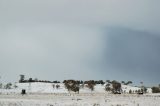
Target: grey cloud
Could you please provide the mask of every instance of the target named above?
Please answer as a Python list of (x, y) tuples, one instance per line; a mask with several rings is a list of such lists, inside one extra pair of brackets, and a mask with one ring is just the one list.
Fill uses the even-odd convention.
[(0, 18), (3, 24), (5, 24), (4, 26), (8, 27), (12, 24), (22, 24), (27, 23), (31, 24), (42, 23), (62, 24), (81, 25), (99, 26), (106, 25), (117, 25), (126, 27), (130, 27), (132, 29), (148, 30), (154, 32), (159, 32), (160, 23), (159, 18), (160, 20), (159, 7), (159, 1), (156, 0), (152, 1), (148, 0), (144, 0), (138, 1), (140, 0), (129, 1), (123, 0), (119, 1), (115, 0), (109, 1), (111, 0), (103, 0), (100, 2), (96, 0), (80, 1), (70, 0), (68, 1), (64, 0), (60, 1), (56, 1), (48, 0), (44, 2), (43, 0), (29, 0), (25, 1), (25, 2), (21, 0), (9, 1), (1, 0), (1, 9), (0, 7), (1, 16)]
[[(159, 77), (160, 71), (159, 73), (160, 65), (160, 55), (159, 57), (160, 51), (160, 46), (159, 48), (160, 42), (160, 36), (147, 32), (134, 30), (126, 28), (122, 28), (118, 27), (119, 28), (113, 27), (115, 28), (108, 28), (110, 29), (106, 31), (106, 56), (105, 58), (107, 67), (112, 70), (116, 70), (115, 73), (120, 73), (125, 74), (131, 78), (132, 79), (136, 78), (138, 82), (138, 80), (144, 80), (150, 84), (154, 82), (156, 83), (160, 80)], [(116, 76), (122, 78), (125, 76), (121, 75), (123, 76)]]
[(7, 75), (14, 79), (20, 74), (23, 73), (29, 76), (38, 77), (44, 79), (51, 79), (49, 80), (57, 79), (61, 80), (69, 78), (76, 78), (83, 79), (91, 78), (89, 75), (84, 73), (91, 73), (92, 70), (85, 64), (90, 60), (94, 61), (101, 57), (100, 53), (102, 50), (103, 45), (101, 42), (101, 37), (99, 36), (100, 32), (92, 28), (84, 27), (62, 26), (54, 26), (46, 25), (44, 26), (23, 26), (9, 30), (9, 34), (5, 34), (6, 36), (1, 37), (0, 41), (1, 61), (1, 65), (2, 75), (9, 73), (16, 73), (12, 75), (14, 76)]
[[(143, 77), (139, 76), (137, 80), (145, 79), (148, 81), (152, 79), (147, 80), (147, 76), (152, 72), (148, 71), (153, 69), (155, 73), (158, 73), (159, 65), (159, 42), (160, 26), (159, 1), (155, 0), (140, 0), (129, 1), (123, 0), (119, 1), (115, 0), (103, 0), (100, 2), (96, 0), (79, 1), (71, 0), (66, 1), (66, 0), (57, 1), (49, 0), (44, 1), (42, 0), (29, 0), (25, 1), (21, 0), (0, 0), (0, 69), (0, 73), (5, 77), (10, 77), (10, 79), (17, 79), (18, 74), (24, 73), (32, 77), (38, 77), (42, 79), (63, 79), (72, 77), (82, 79), (82, 77), (85, 79), (110, 79), (115, 78), (124, 79), (135, 79), (129, 75), (130, 73), (134, 74), (133, 71), (143, 73), (143, 70), (147, 70), (147, 74)], [(155, 84), (159, 79), (155, 74), (151, 74), (156, 77), (152, 80)], [(115, 75), (120, 69), (122, 71)], [(109, 29), (112, 26), (120, 26), (118, 27), (113, 27)], [(11, 76), (7, 74), (11, 72)], [(108, 25), (108, 28), (104, 27)], [(103, 33), (105, 31), (108, 33)]]

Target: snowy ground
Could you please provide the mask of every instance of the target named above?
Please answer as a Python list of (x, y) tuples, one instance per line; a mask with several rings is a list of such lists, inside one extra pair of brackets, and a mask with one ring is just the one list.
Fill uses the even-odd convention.
[(107, 94), (98, 93), (92, 94), (87, 93), (81, 94), (74, 94), (70, 95), (66, 93), (66, 94), (59, 93), (57, 94), (31, 94), (25, 95), (23, 96), (19, 94), (1, 95), (0, 96), (0, 106), (160, 106), (160, 94), (155, 94), (157, 95), (152, 94), (140, 95), (132, 94), (134, 95), (124, 94), (119, 95)]
[[(57, 90), (55, 86), (53, 89), (53, 85), (58, 85), (54, 83), (46, 83), (36, 82), (34, 83), (16, 83), (17, 88), (7, 89), (0, 89), (0, 94), (11, 94), (15, 93), (18, 94), (16, 93), (20, 94), (23, 88), (24, 90), (25, 88), (26, 92), (30, 93), (28, 92), (33, 93), (68, 93), (68, 91), (65, 87), (63, 83), (58, 83), (59, 87), (60, 86)], [(92, 92), (97, 93), (105, 93), (105, 85), (98, 84), (94, 87), (94, 91)], [(135, 87), (127, 85), (122, 85), (122, 91), (125, 91), (127, 94), (129, 91), (130, 90), (135, 91), (140, 89), (142, 88), (136, 87)], [(84, 87), (80, 89), (80, 93), (89, 93), (92, 91), (86, 87)], [(148, 93), (151, 93), (152, 92), (150, 87), (149, 89), (148, 87)]]
[[(104, 91), (105, 85), (96, 84), (94, 91), (91, 92), (91, 90), (85, 87), (82, 89), (80, 89), (80, 94), (78, 94), (72, 93), (71, 96), (66, 88), (65, 88), (63, 83), (60, 83), (60, 88), (53, 88), (53, 83), (43, 83), (37, 82), (39, 83), (17, 83), (16, 82), (17, 88), (7, 89), (0, 89), (0, 106), (160, 106), (160, 94), (155, 94), (149, 93), (144, 95), (130, 94), (120, 94), (122, 95), (107, 94), (105, 90)], [(124, 90), (128, 93), (130, 89), (134, 91), (139, 89), (141, 88), (123, 85), (122, 86), (122, 90)], [(26, 89), (27, 94), (23, 96), (21, 94), (22, 89)]]

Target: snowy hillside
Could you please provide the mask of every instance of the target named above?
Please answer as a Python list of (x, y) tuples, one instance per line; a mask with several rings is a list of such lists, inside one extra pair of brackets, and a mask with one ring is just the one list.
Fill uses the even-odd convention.
[[(17, 87), (18, 88), (6, 89), (0, 89), (0, 93), (6, 94), (11, 93), (21, 93), (22, 89), (25, 89), (27, 93), (68, 93), (68, 91), (65, 87), (63, 83), (57, 83), (59, 84), (53, 83), (45, 83), (39, 82), (36, 82), (32, 83), (16, 83)], [(93, 94), (94, 93), (105, 93), (105, 85), (97, 84), (94, 88)], [(130, 89), (131, 90), (134, 92), (137, 90), (137, 91), (141, 88), (137, 87), (134, 87), (126, 85), (122, 85), (122, 92), (128, 93)], [(82, 93), (91, 93), (91, 90), (88, 88), (84, 86), (85, 87), (81, 88), (79, 92)], [(59, 85), (59, 88), (58, 89), (55, 87), (52, 86), (54, 85)], [(147, 92), (150, 93), (151, 93), (151, 89), (148, 89)]]
[[(142, 88), (130, 86), (126, 85), (122, 85), (122, 91), (128, 93), (129, 93), (129, 89), (130, 90), (135, 93), (137, 91), (141, 89)], [(147, 88), (147, 93), (152, 93), (152, 89), (151, 88)]]

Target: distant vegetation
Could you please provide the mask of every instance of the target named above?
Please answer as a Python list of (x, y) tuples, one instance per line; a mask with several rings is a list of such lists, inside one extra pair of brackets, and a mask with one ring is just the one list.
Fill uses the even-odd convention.
[(27, 79), (29, 80), (25, 79), (25, 75), (20, 75), (20, 78), (19, 83), (23, 83), (34, 82), (39, 82), (52, 83), (59, 83), (61, 82), (56, 80), (56, 81), (41, 80), (36, 79), (38, 78), (33, 79), (31, 78)]
[(80, 85), (81, 82), (80, 81), (72, 80), (64, 80), (63, 82), (66, 88), (66, 90), (67, 88), (70, 93), (70, 91), (77, 92), (79, 93)]
[(152, 87), (152, 93), (160, 93), (160, 86), (158, 87)]
[(126, 81), (128, 82), (122, 81), (121, 82), (122, 84), (127, 85), (134, 83), (131, 81)]
[[(115, 94), (125, 93), (125, 89), (123, 92), (122, 89), (122, 85), (128, 85), (134, 83), (131, 81), (121, 81), (121, 82), (114, 80), (113, 81), (107, 80), (106, 81), (100, 80), (90, 80), (86, 81), (78, 80), (64, 80), (63, 82), (65, 87), (69, 92), (71, 91), (79, 93), (79, 90), (85, 87), (91, 90), (91, 92), (94, 91), (96, 83), (97, 84), (104, 85), (105, 88), (103, 89), (107, 92)], [(49, 83), (53, 83), (52, 87), (58, 89), (60, 88), (60, 84), (58, 84), (62, 82), (56, 80), (54, 81), (42, 80), (38, 80), (38, 78), (34, 78), (33, 80), (33, 78), (25, 79), (25, 75), (20, 75), (19, 83), (25, 83), (40, 82)], [(141, 82), (141, 85), (139, 90), (135, 90), (133, 91), (130, 89), (128, 93), (131, 94), (135, 93), (140, 94), (147, 93), (147, 89), (143, 84), (143, 82)], [(0, 89), (9, 89), (16, 88), (19, 87), (15, 84), (10, 83), (4, 84), (0, 82)], [(152, 93), (160, 93), (160, 83), (159, 86), (155, 87), (155, 86), (150, 89), (152, 89)]]
[(85, 81), (84, 84), (86, 84), (86, 88), (87, 86), (92, 92), (94, 90), (94, 86), (98, 83), (99, 85), (99, 82), (98, 81), (90, 80), (89, 81)]

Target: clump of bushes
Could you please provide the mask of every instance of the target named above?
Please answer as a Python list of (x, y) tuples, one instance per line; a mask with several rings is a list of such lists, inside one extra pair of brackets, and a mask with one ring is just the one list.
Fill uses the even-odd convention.
[(80, 93), (79, 92), (79, 88), (80, 82), (75, 80), (64, 80), (63, 82), (66, 88), (66, 90), (67, 88), (69, 92), (72, 91)]
[(88, 80), (90, 81), (86, 81), (83, 83), (87, 85), (85, 86), (88, 87), (92, 92), (94, 89), (94, 87), (96, 84), (94, 80)]
[(160, 93), (160, 88), (158, 87), (152, 87), (151, 90), (152, 88), (152, 93)]

